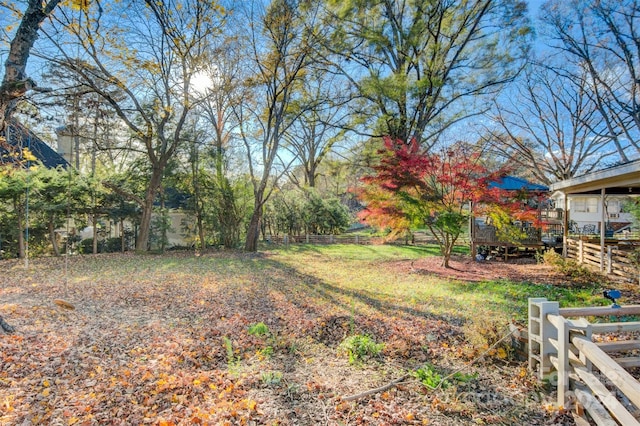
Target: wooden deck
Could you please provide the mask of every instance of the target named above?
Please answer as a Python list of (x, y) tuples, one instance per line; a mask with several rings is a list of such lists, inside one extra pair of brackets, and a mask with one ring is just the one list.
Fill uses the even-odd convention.
[(542, 232), (541, 228), (527, 227), (520, 228), (526, 236), (522, 238), (512, 241), (500, 241), (497, 235), (496, 227), (489, 225), (474, 224), (471, 235), (471, 254), (474, 259), (478, 253), (479, 247), (486, 247), (492, 255), (503, 257), (506, 261), (511, 256), (515, 256), (520, 254), (520, 249), (524, 249), (526, 253), (530, 250), (536, 251), (546, 247), (555, 246), (556, 241), (554, 239), (553, 244), (549, 241), (543, 241)]

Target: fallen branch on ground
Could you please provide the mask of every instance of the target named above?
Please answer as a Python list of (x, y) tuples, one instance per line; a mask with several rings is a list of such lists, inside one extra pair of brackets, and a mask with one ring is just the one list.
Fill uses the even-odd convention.
[[(480, 359), (481, 359), (498, 345), (512, 335), (515, 331), (509, 330), (509, 332), (479, 355), (464, 366), (458, 369), (446, 376), (442, 378), (437, 386), (433, 387), (425, 385), (428, 389), (434, 391), (438, 389), (449, 379), (472, 365)], [(419, 369), (415, 369), (410, 372), (380, 387), (357, 394), (341, 398), (344, 401), (352, 401), (384, 391), (396, 386), (404, 381), (411, 376)]]

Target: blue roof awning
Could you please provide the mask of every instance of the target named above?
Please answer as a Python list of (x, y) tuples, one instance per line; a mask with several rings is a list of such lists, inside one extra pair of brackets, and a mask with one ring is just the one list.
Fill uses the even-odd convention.
[(546, 186), (532, 183), (524, 179), (512, 176), (503, 176), (500, 181), (492, 182), (489, 184), (489, 188), (493, 188), (496, 187), (504, 190), (513, 191), (547, 191), (550, 189)]

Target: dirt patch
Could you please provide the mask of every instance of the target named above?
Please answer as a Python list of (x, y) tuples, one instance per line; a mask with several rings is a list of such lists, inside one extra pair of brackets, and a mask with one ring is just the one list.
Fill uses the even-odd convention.
[(453, 256), (450, 260), (448, 269), (442, 265), (442, 257), (432, 256), (409, 262), (397, 262), (394, 266), (400, 270), (406, 271), (408, 270), (419, 274), (432, 276), (440, 278), (472, 282), (477, 282), (502, 279), (519, 282), (527, 282), (539, 284), (546, 284), (561, 285), (567, 282), (567, 276), (554, 270), (551, 266), (537, 263), (534, 258), (517, 258), (506, 261), (498, 260), (476, 261), (467, 256)]

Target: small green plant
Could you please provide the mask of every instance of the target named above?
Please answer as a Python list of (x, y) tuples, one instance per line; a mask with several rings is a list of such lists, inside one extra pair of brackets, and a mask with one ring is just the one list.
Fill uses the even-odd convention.
[(238, 359), (236, 358), (234, 350), (232, 341), (227, 336), (223, 336), (223, 343), (225, 348), (227, 360), (227, 363), (229, 367), (233, 367), (237, 366), (238, 362)]
[(433, 365), (427, 363), (422, 367), (414, 371), (412, 375), (416, 378), (423, 384), (427, 387), (431, 389), (435, 389), (439, 387), (445, 388), (449, 386), (450, 382), (444, 379), (443, 377), (436, 369)]
[(270, 358), (272, 357), (274, 352), (274, 348), (271, 346), (265, 346), (267, 347), (258, 350), (257, 353), (260, 356), (264, 358)]
[(261, 322), (254, 324), (250, 325), (248, 329), (248, 333), (251, 335), (260, 336), (266, 336), (270, 334), (270, 331), (267, 325), (262, 322)]
[(266, 385), (268, 386), (277, 385), (281, 383), (283, 375), (283, 373), (279, 371), (269, 371), (261, 373), (261, 382)]
[(347, 355), (349, 359), (349, 363), (353, 364), (379, 355), (384, 347), (384, 343), (377, 343), (370, 337), (366, 335), (355, 335), (346, 338), (338, 347), (338, 353)]
[(457, 372), (452, 375), (452, 379), (455, 381), (459, 383), (468, 383), (478, 378), (478, 373), (467, 373)]

